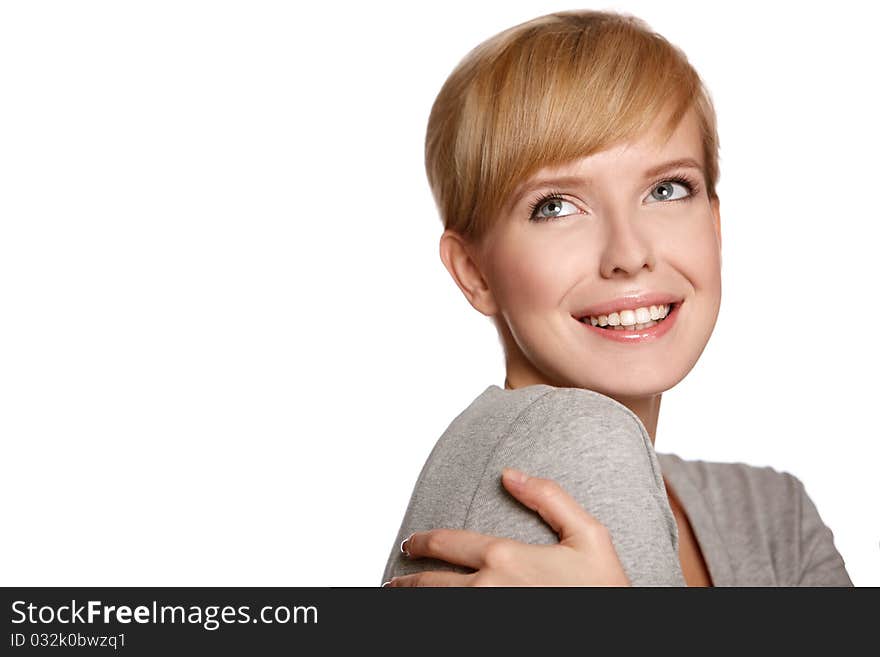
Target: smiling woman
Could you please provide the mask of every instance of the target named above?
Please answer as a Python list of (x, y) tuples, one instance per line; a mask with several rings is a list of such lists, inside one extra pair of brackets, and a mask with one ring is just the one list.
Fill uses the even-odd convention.
[[(555, 178), (553, 201), (539, 203), (538, 212), (563, 207), (554, 217), (536, 222), (526, 194), (512, 204), (509, 214), (498, 218), (481, 242), (474, 243), (448, 228), (442, 238), (441, 255), (448, 269), (473, 306), (494, 319), (507, 355), (507, 383), (514, 388), (536, 383), (585, 388), (616, 398), (638, 414), (649, 429), (655, 421), (656, 394), (677, 384), (696, 363), (714, 328), (721, 299), (721, 239), (719, 198), (708, 196), (698, 112), (691, 107), (669, 137), (664, 133), (665, 115), (628, 140), (561, 165), (543, 167), (534, 178)], [(697, 165), (671, 169), (657, 181), (645, 168), (687, 157)], [(653, 304), (656, 322), (668, 303), (673, 307), (668, 320), (647, 328)], [(593, 316), (597, 326), (609, 326), (613, 329), (584, 329), (583, 316)], [(571, 183), (560, 187), (559, 176), (567, 176)]]
[[(506, 388), (491, 385), (451, 423), (430, 454), (417, 482), (383, 576), (397, 585), (686, 585), (852, 585), (832, 537), (798, 479), (788, 473), (739, 463), (688, 461), (654, 450), (661, 395), (690, 373), (713, 332), (721, 302), (721, 237), (717, 123), (709, 94), (683, 53), (632, 15), (587, 10), (552, 13), (505, 30), (472, 50), (449, 76), (430, 111), (426, 141), (426, 171), (444, 226), (439, 257), (473, 308), (493, 320), (505, 352)], [(504, 467), (516, 468), (534, 477), (519, 483)]]

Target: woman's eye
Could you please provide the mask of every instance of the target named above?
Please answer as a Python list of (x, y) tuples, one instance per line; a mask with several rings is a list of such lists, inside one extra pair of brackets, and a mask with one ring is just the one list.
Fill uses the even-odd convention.
[[(676, 200), (686, 198), (692, 193), (689, 185), (676, 181), (665, 181), (655, 186), (650, 195), (653, 198), (659, 201)], [(675, 197), (673, 196), (675, 185), (685, 190), (685, 194)]]
[[(552, 219), (580, 212), (574, 204), (561, 198), (553, 197), (541, 202), (535, 209), (532, 219), (539, 220)], [(561, 207), (566, 204), (575, 210), (566, 214), (561, 212)], [(546, 207), (547, 213), (543, 212)]]
[[(581, 213), (578, 207), (561, 197), (561, 192), (551, 191), (530, 205), (532, 221), (546, 221)], [(648, 197), (656, 201), (672, 201), (687, 200), (695, 196), (698, 192), (697, 185), (682, 177), (665, 180), (655, 185)], [(573, 212), (565, 212), (562, 207), (566, 204), (573, 208)], [(684, 192), (676, 195), (676, 187)]]

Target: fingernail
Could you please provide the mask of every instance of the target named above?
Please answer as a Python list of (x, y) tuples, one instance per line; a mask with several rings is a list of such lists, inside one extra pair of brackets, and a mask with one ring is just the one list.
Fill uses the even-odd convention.
[(382, 587), (388, 587), (390, 585), (391, 581), (391, 580), (387, 581), (382, 584)]
[(400, 545), (400, 550), (408, 559), (411, 555), (404, 546), (412, 537), (416, 532), (413, 532), (402, 541)]
[(504, 469), (513, 483), (523, 484), (527, 481), (529, 477), (523, 472), (509, 467)]

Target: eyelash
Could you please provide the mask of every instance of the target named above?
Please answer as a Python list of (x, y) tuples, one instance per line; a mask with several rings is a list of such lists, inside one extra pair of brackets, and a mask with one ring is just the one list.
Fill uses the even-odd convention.
[[(529, 215), (531, 221), (539, 222), (552, 221), (556, 219), (562, 219), (570, 215), (564, 215), (560, 217), (542, 217), (536, 216), (536, 211), (546, 202), (552, 200), (564, 200), (564, 193), (555, 189), (537, 196), (529, 205)], [(680, 174), (669, 178), (665, 178), (654, 183), (651, 187), (651, 192), (662, 183), (671, 182), (679, 183), (687, 188), (689, 193), (686, 197), (665, 202), (687, 201), (698, 195), (700, 190), (699, 185), (695, 180), (683, 174)]]

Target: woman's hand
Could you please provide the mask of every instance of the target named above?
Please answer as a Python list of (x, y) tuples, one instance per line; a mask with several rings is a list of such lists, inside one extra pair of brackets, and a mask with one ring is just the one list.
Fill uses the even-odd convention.
[(535, 545), (466, 530), (443, 528), (415, 533), (406, 539), (401, 547), (410, 558), (429, 557), (475, 569), (474, 573), (463, 574), (446, 571), (427, 571), (395, 577), (385, 586), (631, 586), (612, 543), (610, 532), (553, 480), (531, 477), (510, 468), (505, 468), (501, 477), (505, 488), (522, 503), (539, 513), (561, 538), (557, 545)]

